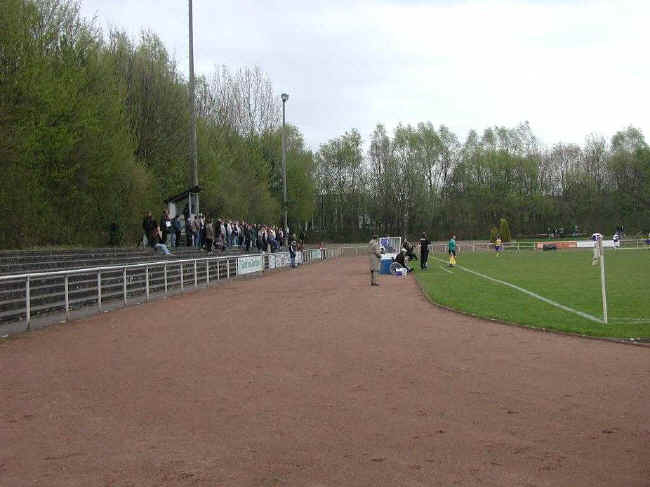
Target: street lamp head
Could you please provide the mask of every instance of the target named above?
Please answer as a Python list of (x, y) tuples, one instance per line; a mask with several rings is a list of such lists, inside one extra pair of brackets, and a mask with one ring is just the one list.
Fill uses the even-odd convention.
[(285, 102), (289, 99), (289, 95), (285, 93), (283, 93), (282, 95), (281, 93), (281, 98), (283, 102)]

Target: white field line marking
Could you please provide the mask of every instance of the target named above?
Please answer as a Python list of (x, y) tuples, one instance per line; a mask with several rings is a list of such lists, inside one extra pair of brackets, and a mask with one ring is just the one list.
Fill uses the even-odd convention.
[[(574, 309), (556, 302), (506, 281), (499, 280), (472, 270), (462, 266), (456, 265), (455, 267), (475, 275), (494, 282), (510, 287), (526, 294), (546, 303), (559, 308), (568, 312), (573, 313), (592, 321), (599, 323), (604, 324), (603, 320), (594, 316)], [(434, 257), (435, 259), (444, 263), (441, 259)]]
[(633, 324), (639, 323), (641, 324), (650, 323), (650, 318), (610, 318), (610, 320), (609, 321), (618, 323), (622, 324), (629, 323), (635, 323)]
[(635, 251), (633, 250), (640, 251), (645, 251), (650, 250), (650, 246), (646, 246), (648, 247), (621, 247), (615, 248), (607, 247), (606, 249), (609, 253), (609, 251), (613, 252), (624, 251)]
[(446, 272), (450, 274), (453, 274), (453, 272), (452, 272), (447, 269), (445, 269), (442, 265), (440, 266), (441, 270), (444, 270), (442, 271)]

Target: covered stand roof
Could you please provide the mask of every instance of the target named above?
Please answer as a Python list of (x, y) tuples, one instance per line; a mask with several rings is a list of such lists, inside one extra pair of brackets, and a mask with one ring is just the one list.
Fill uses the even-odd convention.
[(201, 189), (200, 186), (195, 186), (184, 190), (184, 191), (165, 200), (165, 203), (176, 202), (184, 200), (188, 198), (191, 193), (200, 193)]

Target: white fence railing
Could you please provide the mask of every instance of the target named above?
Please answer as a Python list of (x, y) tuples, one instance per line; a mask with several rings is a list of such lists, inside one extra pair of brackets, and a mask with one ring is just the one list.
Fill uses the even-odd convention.
[[(273, 270), (290, 265), (290, 257), (288, 251), (268, 254), (253, 254), (173, 260), (21, 274), (0, 276), (0, 324), (25, 320), (27, 330), (34, 315), (56, 311), (64, 311), (66, 320), (70, 318), (71, 310), (95, 306), (101, 311), (106, 302), (127, 304), (132, 300), (149, 300), (152, 295), (166, 295), (174, 291), (182, 291), (242, 275)], [(307, 264), (337, 257), (357, 257), (367, 255), (367, 245), (309, 249), (297, 253), (297, 263)], [(494, 249), (493, 243), (485, 242), (459, 241), (456, 248), (460, 252), (479, 252)], [(504, 244), (505, 249), (520, 250), (534, 250), (537, 242), (532, 241), (515, 241)], [(646, 240), (622, 240), (621, 249), (650, 248)], [(433, 252), (447, 253), (447, 242), (435, 242), (430, 245)], [(419, 254), (419, 245), (415, 250)]]
[[(494, 251), (494, 243), (483, 241), (459, 241), (457, 244), (457, 253)], [(517, 241), (503, 242), (504, 251), (541, 250), (537, 244), (553, 244), (564, 240), (558, 240), (556, 241)], [(650, 249), (650, 239), (627, 239), (620, 241), (620, 246), (616, 249)], [(435, 242), (430, 245), (430, 252), (447, 253), (447, 242)], [(579, 248), (575, 247), (573, 248), (564, 248), (561, 250), (582, 250)], [(417, 245), (418, 251), (419, 254), (419, 245)]]
[[(108, 266), (0, 276), (0, 283), (10, 297), (0, 304), (5, 310), (0, 315), (0, 319), (6, 321), (7, 317), (24, 318), (28, 331), (35, 312), (63, 311), (68, 321), (72, 308), (95, 306), (101, 312), (105, 301), (121, 301), (126, 306), (130, 300), (144, 297), (148, 301), (153, 294), (166, 295), (175, 289), (182, 291), (243, 275), (268, 271), (289, 266), (291, 261), (288, 251), (266, 254), (248, 254), (233, 256), (209, 257)], [(296, 264), (308, 264), (342, 256), (344, 252), (343, 248), (306, 249), (297, 253)], [(40, 302), (34, 307), (34, 301)]]

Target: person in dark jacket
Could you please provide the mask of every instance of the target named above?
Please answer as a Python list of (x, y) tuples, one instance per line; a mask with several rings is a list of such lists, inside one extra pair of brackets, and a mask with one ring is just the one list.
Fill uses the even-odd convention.
[(289, 246), (289, 250), (291, 261), (291, 267), (294, 268), (296, 267), (296, 263), (297, 245), (295, 235), (291, 235), (290, 240)]
[(408, 241), (405, 236), (404, 241), (402, 246), (406, 251), (406, 255), (409, 259), (410, 260), (417, 260), (417, 257), (414, 252), (414, 244)]
[(172, 219), (172, 248), (174, 248), (180, 243), (181, 239), (181, 224), (178, 214)]
[(212, 221), (211, 217), (208, 217), (205, 224), (205, 248), (207, 252), (212, 252), (213, 244), (215, 237), (215, 230)]
[(300, 231), (298, 244), (299, 246), (299, 250), (303, 250), (304, 248), (304, 242), (306, 237), (304, 229), (303, 229)]
[(402, 249), (397, 255), (394, 260), (403, 266), (403, 267), (407, 269), (408, 272), (412, 272), (413, 268), (409, 267), (408, 264), (408, 260), (407, 253), (406, 249)]
[(429, 249), (430, 242), (427, 238), (425, 233), (423, 231), (420, 241), (420, 265), (423, 270), (427, 268), (427, 264)]
[(169, 217), (167, 210), (163, 210), (160, 221), (159, 225), (162, 233), (162, 243), (167, 244), (168, 237), (171, 232), (171, 220)]
[(167, 247), (162, 240), (162, 233), (160, 228), (157, 224), (151, 235), (150, 244), (153, 249), (162, 251), (166, 255), (171, 255), (171, 253)]
[(262, 234), (261, 243), (262, 241), (262, 248), (263, 252), (267, 252), (268, 250), (268, 245), (266, 229), (263, 229)]
[(192, 247), (193, 245), (193, 237), (192, 222), (190, 218), (191, 217), (186, 217), (185, 222), (186, 244), (187, 247)]
[(249, 224), (246, 224), (247, 239), (246, 242), (246, 253), (250, 252), (251, 246), (252, 244), (256, 242), (256, 233), (253, 226)]
[(150, 245), (150, 239), (152, 235), (155, 228), (156, 222), (153, 220), (151, 211), (149, 211), (144, 215), (142, 226), (144, 235), (143, 238), (143, 246)]

